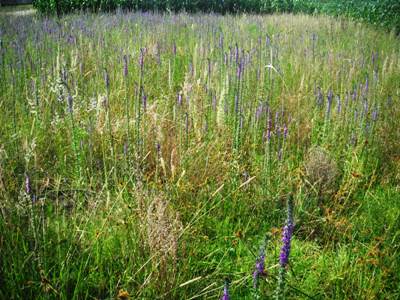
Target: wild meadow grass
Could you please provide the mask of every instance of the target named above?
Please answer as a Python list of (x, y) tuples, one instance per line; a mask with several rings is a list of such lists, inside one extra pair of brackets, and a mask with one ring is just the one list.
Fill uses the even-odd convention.
[[(0, 299), (215, 299), (228, 296), (232, 299), (398, 299), (400, 295), (400, 172), (400, 41), (395, 35), (341, 19), (300, 15), (240, 16), (134, 13), (118, 12), (114, 14), (77, 14), (56, 18), (0, 15)], [(283, 246), (280, 238), (285, 225)]]

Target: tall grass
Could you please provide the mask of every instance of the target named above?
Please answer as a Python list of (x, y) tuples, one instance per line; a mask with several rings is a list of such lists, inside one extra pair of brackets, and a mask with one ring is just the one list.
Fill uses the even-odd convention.
[[(273, 297), (283, 267), (279, 266), (280, 234), (286, 218), (285, 200), (294, 196), (294, 225), (289, 264), (284, 266), (285, 296), (289, 298), (379, 298), (394, 299), (399, 296), (398, 226), (399, 220), (399, 111), (400, 43), (394, 35), (350, 22), (321, 17), (284, 15), (262, 16), (170, 15), (119, 12), (115, 14), (78, 14), (55, 18), (1, 16), (0, 81), (0, 209), (0, 298), (56, 298), (67, 299), (128, 297), (139, 298), (190, 299), (221, 296), (225, 278), (232, 297)], [(265, 246), (265, 276), (259, 276), (255, 294), (252, 276), (259, 246), (267, 234), (268, 242)]]

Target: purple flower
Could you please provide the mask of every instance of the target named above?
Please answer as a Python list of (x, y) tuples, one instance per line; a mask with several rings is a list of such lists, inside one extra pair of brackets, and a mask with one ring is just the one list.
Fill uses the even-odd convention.
[(142, 47), (140, 50), (139, 61), (139, 65), (141, 69), (142, 70), (143, 70), (144, 62), (144, 50)]
[(253, 273), (253, 287), (256, 288), (257, 288), (257, 286), (258, 280), (260, 276), (264, 276), (266, 274), (265, 271), (265, 251), (263, 247), (260, 252), (260, 256), (257, 258), (255, 266), (255, 269)]
[(371, 116), (373, 121), (375, 122), (376, 121), (378, 116), (378, 111), (376, 107), (372, 112), (372, 115)]
[(160, 156), (161, 150), (161, 146), (159, 142), (158, 141), (156, 145), (157, 155)]
[(367, 76), (364, 88), (364, 95), (366, 98), (367, 93), (368, 95), (369, 85), (369, 79)]
[(339, 114), (341, 111), (341, 101), (340, 96), (336, 96), (337, 102), (337, 113)]
[(176, 55), (177, 51), (176, 43), (174, 42), (173, 47), (173, 51), (174, 57)]
[(265, 41), (265, 43), (267, 47), (270, 46), (271, 42), (270, 38), (267, 34)]
[(281, 267), (285, 267), (288, 264), (290, 251), (291, 245), (291, 240), (293, 232), (293, 224), (289, 223), (283, 227), (282, 240), (283, 244), (281, 248), (280, 257), (280, 263)]
[(288, 128), (286, 124), (284, 124), (284, 139), (286, 140), (288, 133)]
[(291, 240), (294, 228), (293, 215), (293, 201), (290, 197), (288, 200), (287, 207), (287, 217), (286, 224), (283, 229), (282, 238), (283, 246), (282, 244), (280, 255), (280, 267), (285, 268), (288, 263), (291, 245)]
[(128, 64), (127, 55), (125, 55), (123, 56), (124, 68), (124, 77), (127, 77), (128, 75)]
[(357, 97), (357, 91), (355, 87), (352, 94), (352, 100), (355, 101)]
[(222, 300), (228, 300), (230, 299), (228, 287), (228, 283), (226, 281), (224, 285), (223, 295), (221, 299)]
[(238, 64), (237, 71), (237, 77), (240, 82), (242, 72), (243, 70), (243, 65), (242, 61)]
[(261, 104), (257, 107), (255, 115), (256, 120), (259, 120), (262, 114), (263, 110), (263, 105)]
[(69, 114), (70, 112), (72, 115), (73, 111), (73, 98), (70, 93), (69, 95), (68, 93), (67, 101)]
[(108, 89), (109, 91), (110, 83), (109, 75), (106, 69), (104, 73), (104, 78), (107, 91)]
[(144, 92), (142, 98), (144, 112), (145, 111), (147, 110), (147, 96)]
[(177, 98), (177, 102), (180, 107), (182, 104), (182, 97), (181, 93), (178, 93)]
[(239, 98), (237, 94), (235, 95), (235, 99), (234, 108), (236, 113), (238, 113), (239, 109)]

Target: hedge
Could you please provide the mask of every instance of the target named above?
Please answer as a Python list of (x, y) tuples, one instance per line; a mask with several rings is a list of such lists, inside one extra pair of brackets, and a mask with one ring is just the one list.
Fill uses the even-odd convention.
[(144, 11), (173, 12), (185, 11), (191, 13), (197, 12), (234, 13), (270, 13), (279, 12), (302, 13), (320, 13), (337, 16), (342, 15), (346, 16), (390, 29), (394, 29), (400, 33), (400, 0), (34, 0), (33, 4), (42, 14), (55, 14), (59, 15), (79, 10), (88, 11), (109, 11), (117, 9), (124, 9)]

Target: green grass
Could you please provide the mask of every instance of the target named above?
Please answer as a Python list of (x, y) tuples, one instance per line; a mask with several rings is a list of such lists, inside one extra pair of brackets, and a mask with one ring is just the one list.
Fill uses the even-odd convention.
[(300, 15), (245, 16), (128, 14), (76, 14), (57, 19), (34, 16), (1, 16), (0, 81), (0, 234), (0, 298), (35, 299), (122, 299), (126, 291), (132, 299), (215, 299), (221, 297), (224, 280), (229, 279), (232, 299), (253, 299), (252, 277), (259, 248), (266, 236), (266, 276), (260, 281), (258, 293), (262, 299), (273, 297), (278, 282), (281, 229), (285, 222), (287, 198), (293, 196), (295, 227), (285, 291), (286, 299), (399, 299), (400, 196), (399, 192), (400, 142), (399, 121), (400, 42), (393, 34), (344, 20)]

